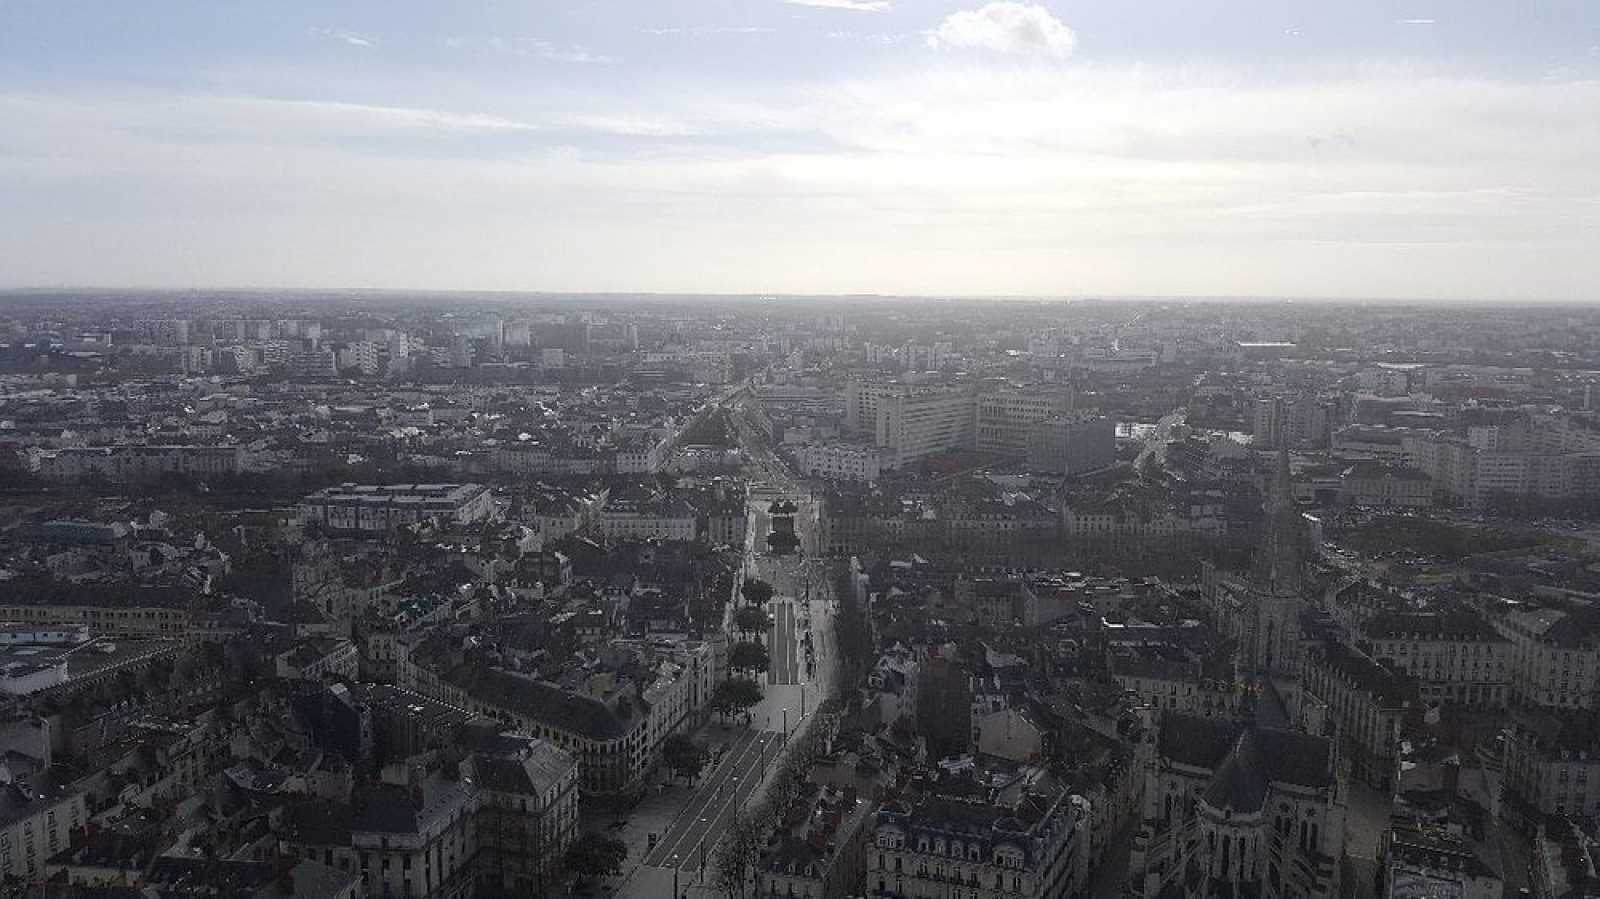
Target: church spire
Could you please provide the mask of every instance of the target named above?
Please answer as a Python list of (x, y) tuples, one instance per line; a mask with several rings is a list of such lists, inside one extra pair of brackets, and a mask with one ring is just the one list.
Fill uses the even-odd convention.
[(1279, 450), (1273, 477), (1266, 500), (1262, 525), (1262, 538), (1255, 555), (1253, 573), (1258, 587), (1269, 592), (1279, 594), (1298, 593), (1300, 588), (1301, 560), (1300, 556), (1301, 522), (1293, 501), (1288, 449)]

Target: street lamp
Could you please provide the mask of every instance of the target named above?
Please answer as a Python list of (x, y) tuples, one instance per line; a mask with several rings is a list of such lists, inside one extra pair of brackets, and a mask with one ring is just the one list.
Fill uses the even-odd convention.
[(785, 742), (789, 728), (788, 725), (788, 708), (784, 707), (782, 710), (783, 716), (783, 731), (782, 731)]

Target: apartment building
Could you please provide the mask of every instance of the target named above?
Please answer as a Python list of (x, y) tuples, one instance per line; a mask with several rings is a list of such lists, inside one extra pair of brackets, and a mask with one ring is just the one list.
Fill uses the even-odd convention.
[(0, 605), (0, 620), (38, 625), (86, 625), (93, 635), (120, 637), (165, 637), (185, 640), (190, 635), (192, 621), (189, 610), (180, 608), (61, 605)]
[(1437, 432), (1412, 442), (1416, 467), (1434, 480), (1437, 487), (1453, 499), (1477, 508), (1497, 495), (1530, 495), (1548, 499), (1569, 499), (1600, 494), (1600, 433), (1569, 417), (1529, 414), (1503, 423), (1468, 427), (1464, 434)]
[(610, 675), (597, 675), (586, 692), (578, 692), (495, 668), (463, 682), (447, 684), (443, 698), (476, 712), (513, 722), (520, 731), (548, 741), (579, 758), (581, 790), (586, 795), (629, 795), (638, 791), (659, 747), (650, 743), (649, 713), (630, 687), (608, 682)]
[(1554, 606), (1530, 609), (1506, 604), (1490, 608), (1490, 621), (1499, 634), (1510, 642), (1509, 683), (1513, 700), (1520, 704), (1556, 708), (1595, 708), (1597, 680), (1600, 676), (1600, 612), (1590, 608), (1567, 609)]
[(68, 846), (73, 831), (86, 827), (89, 819), (86, 794), (53, 773), (43, 772), (16, 778), (0, 785), (0, 809), (4, 810), (0, 823), (0, 875), (9, 880), (42, 882), (45, 874), (45, 860)]
[(105, 447), (70, 447), (45, 452), (38, 455), (36, 472), (41, 479), (57, 482), (72, 482), (92, 475), (101, 476), (116, 484), (134, 484), (154, 482), (165, 476), (184, 476), (198, 478), (238, 475), (242, 467), (243, 449), (238, 446), (186, 445), (122, 445)]
[(1502, 877), (1478, 856), (1471, 841), (1438, 825), (1420, 826), (1397, 822), (1385, 836), (1380, 856), (1390, 897), (1452, 896), (1461, 899), (1502, 899), (1505, 886)]
[(1383, 612), (1365, 621), (1359, 633), (1358, 645), (1388, 668), (1418, 681), (1422, 699), (1432, 704), (1446, 703), (1491, 708), (1503, 707), (1509, 700), (1510, 665), (1514, 645), (1478, 614), (1469, 610), (1421, 613)]
[(596, 521), (597, 531), (608, 539), (683, 541), (694, 541), (699, 533), (697, 511), (688, 503), (680, 498), (638, 500), (616, 499), (598, 514)]
[(1044, 419), (1030, 426), (1026, 436), (1025, 456), (1031, 470), (1072, 477), (1104, 468), (1115, 462), (1115, 424), (1110, 418), (1087, 412)]
[(972, 393), (966, 389), (929, 388), (882, 398), (877, 406), (876, 444), (888, 450), (894, 468), (901, 468), (935, 455), (973, 446), (974, 415)]
[(1202, 677), (1198, 663), (1132, 656), (1114, 656), (1111, 661), (1111, 675), (1123, 691), (1136, 696), (1139, 704), (1163, 711), (1179, 712), (1202, 717), (1238, 717), (1242, 711), (1245, 695), (1242, 685), (1233, 680), (1220, 680)]
[(1547, 815), (1590, 817), (1600, 816), (1600, 715), (1591, 710), (1519, 709), (1512, 714), (1506, 733), (1504, 778), (1507, 788), (1514, 792), (1526, 808)]
[(1317, 448), (1328, 446), (1334, 426), (1340, 425), (1341, 409), (1338, 399), (1307, 394), (1291, 396), (1274, 395), (1256, 398), (1252, 410), (1252, 432), (1255, 446), (1266, 450), (1286, 447)]
[(450, 525), (471, 523), (492, 517), (495, 507), (491, 490), (480, 484), (453, 484), (345, 485), (323, 489), (305, 498), (300, 507), (303, 521), (320, 524), (330, 534), (376, 537), (425, 521), (435, 521)]
[(1073, 401), (1070, 389), (1059, 387), (1023, 388), (1004, 387), (981, 392), (976, 396), (974, 430), (975, 446), (978, 451), (1020, 460), (1029, 455), (1030, 437), (1036, 425), (1063, 416), (1071, 410)]
[(837, 480), (870, 482), (876, 481), (889, 466), (890, 458), (883, 448), (866, 445), (838, 443), (805, 445), (795, 451), (796, 466), (803, 476)]
[(1421, 700), (1415, 683), (1393, 672), (1358, 649), (1331, 640), (1308, 644), (1303, 660), (1301, 687), (1327, 707), (1327, 715), (1335, 722), (1345, 747), (1344, 755), (1351, 760), (1352, 774), (1378, 789), (1389, 790), (1398, 772), (1401, 728), (1407, 713)]
[(1088, 837), (1085, 831), (1086, 812), (1052, 776), (1034, 769), (1022, 769), (1022, 780), (999, 790), (993, 802), (930, 793), (915, 802), (894, 799), (877, 811), (867, 862), (867, 890), (871, 895), (899, 899), (953, 895), (983, 899), (1071, 896), (1084, 885)]
[(363, 787), (351, 803), (309, 799), (287, 806), (279, 846), (289, 857), (309, 859), (361, 877), (361, 896), (403, 899), (470, 899), (480, 887), (522, 895), (539, 895), (559, 881), (561, 857), (576, 835), (578, 765), (572, 755), (540, 741), (507, 734), (492, 753), (475, 753), (462, 762), (458, 771), (410, 769), (406, 782)]
[(1434, 483), (1428, 476), (1414, 469), (1385, 466), (1364, 461), (1347, 469), (1340, 476), (1340, 500), (1345, 504), (1364, 508), (1403, 509), (1427, 508), (1433, 504)]

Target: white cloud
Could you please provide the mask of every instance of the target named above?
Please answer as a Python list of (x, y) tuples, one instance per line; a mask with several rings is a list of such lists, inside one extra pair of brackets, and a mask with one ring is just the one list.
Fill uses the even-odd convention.
[(1410, 26), (1427, 26), (1436, 24), (1436, 20), (1432, 18), (1408, 18), (1399, 20), (1398, 24)]
[(640, 29), (642, 33), (657, 36), (678, 36), (683, 35), (696, 36), (737, 34), (735, 35), (768, 34), (776, 33), (776, 29), (763, 26), (738, 26), (703, 25), (699, 26), (684, 26), (656, 27)]
[(866, 12), (877, 12), (886, 11), (891, 8), (891, 0), (783, 0), (791, 5), (830, 9)]
[[(1, 223), (28, 221), (28, 227), (0, 228), (0, 257), (18, 262), (4, 274), (14, 282), (275, 283), (372, 286), (944, 293), (1059, 293), (1590, 296), (1600, 276), (1588, 236), (1600, 229), (1600, 119), (1600, 80), (1512, 81), (1420, 70), (1320, 72), (1282, 83), (1256, 83), (1231, 70), (983, 65), (971, 60), (903, 72), (790, 86), (724, 84), (695, 93), (673, 84), (643, 85), (625, 94), (494, 92), (480, 85), (398, 106), (166, 93), (0, 94), (0, 133), (15, 136), (0, 159)], [(715, 268), (684, 263), (703, 258), (727, 259)]]
[(499, 36), (483, 37), (448, 37), (444, 41), (445, 46), (452, 49), (480, 49), (492, 52), (557, 62), (607, 65), (621, 62), (621, 58), (595, 52), (581, 45), (564, 45), (540, 38), (523, 37), (519, 38), (506, 38)]
[(965, 10), (950, 14), (928, 37), (931, 46), (970, 49), (981, 49), (1010, 54), (1040, 54), (1063, 58), (1072, 54), (1076, 44), (1075, 33), (1043, 6), (1005, 0), (998, 0), (975, 10)]
[(315, 37), (341, 42), (349, 46), (367, 48), (374, 46), (376, 42), (373, 38), (349, 31), (318, 27), (310, 29), (310, 33)]

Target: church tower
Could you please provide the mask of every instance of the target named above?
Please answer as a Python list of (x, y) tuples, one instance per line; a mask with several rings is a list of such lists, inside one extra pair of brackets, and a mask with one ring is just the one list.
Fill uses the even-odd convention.
[(1267, 499), (1260, 542), (1255, 555), (1250, 585), (1254, 608), (1253, 644), (1251, 648), (1250, 667), (1255, 675), (1276, 678), (1297, 678), (1299, 674), (1301, 617), (1304, 606), (1301, 553), (1304, 537), (1301, 517), (1294, 506), (1287, 448), (1278, 453), (1276, 468)]

